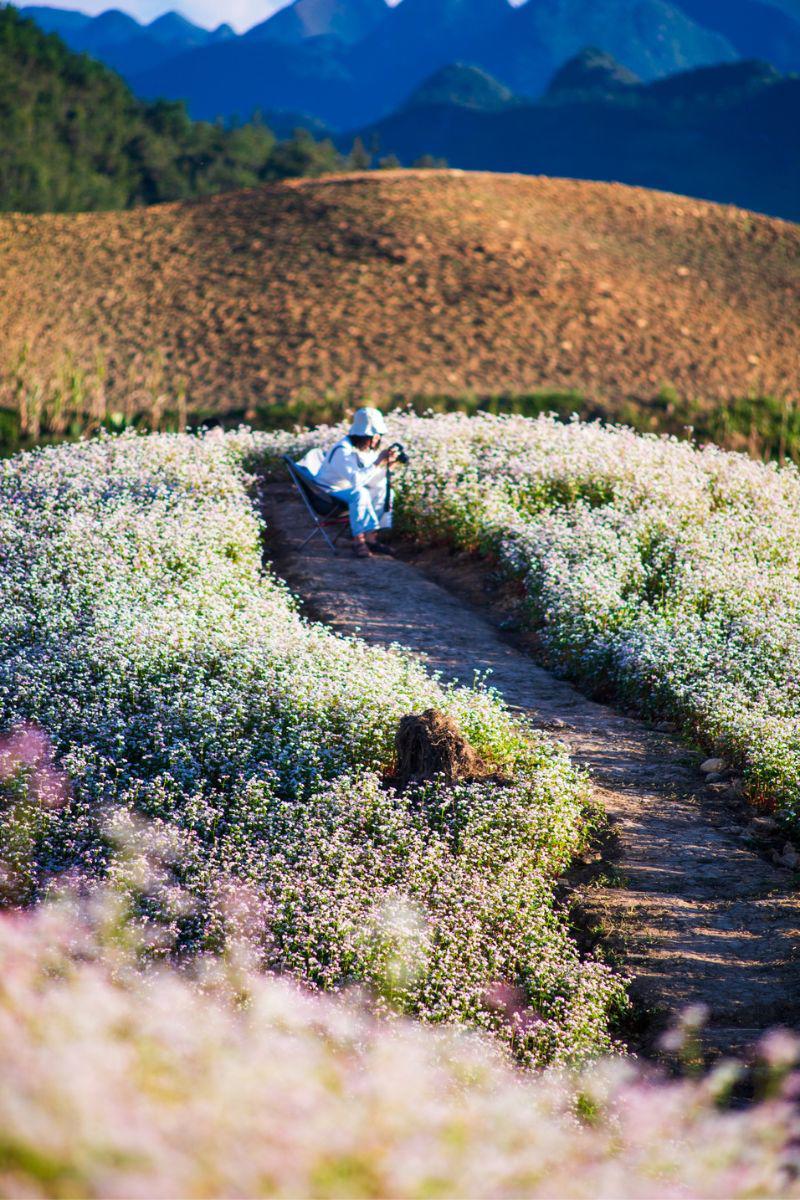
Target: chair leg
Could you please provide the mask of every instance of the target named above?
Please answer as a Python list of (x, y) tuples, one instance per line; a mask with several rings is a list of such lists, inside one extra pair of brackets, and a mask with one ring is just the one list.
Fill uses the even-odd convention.
[(338, 554), (336, 546), (329, 536), (324, 525), (320, 523), (316, 523), (315, 527), (311, 533), (299, 547), (297, 552), (300, 553), (304, 550), (317, 534), (321, 534), (330, 549), (334, 555)]
[(302, 552), (319, 532), (321, 532), (320, 527), (316, 526), (308, 536), (298, 548), (298, 553)]
[(320, 525), (319, 529), (328, 545), (334, 555), (337, 555), (338, 553), (335, 543), (331, 539), (323, 525)]

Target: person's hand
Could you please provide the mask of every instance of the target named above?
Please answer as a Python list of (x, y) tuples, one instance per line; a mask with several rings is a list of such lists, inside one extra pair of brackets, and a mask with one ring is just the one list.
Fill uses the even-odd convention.
[(380, 453), (377, 460), (378, 463), (384, 463), (388, 466), (394, 465), (398, 460), (398, 452), (396, 447), (389, 447)]

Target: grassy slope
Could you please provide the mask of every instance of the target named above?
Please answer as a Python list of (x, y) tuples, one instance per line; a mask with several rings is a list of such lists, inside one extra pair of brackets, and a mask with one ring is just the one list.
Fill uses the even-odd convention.
[(26, 379), (50, 385), (70, 352), (88, 370), (100, 352), (108, 369), (104, 390), (111, 406), (147, 408), (159, 394), (186, 383), (189, 408), (229, 411), (300, 394), (487, 392), (570, 386), (614, 405), (626, 398), (650, 399), (667, 383), (685, 396), (720, 400), (753, 392), (786, 394), (800, 375), (796, 330), (800, 229), (739, 210), (624, 186), (485, 174), (387, 172), (367, 176), (296, 182), (143, 211), (39, 217), (12, 215), (0, 217), (0, 404), (14, 403), (11, 377), (23, 344), (30, 345)]

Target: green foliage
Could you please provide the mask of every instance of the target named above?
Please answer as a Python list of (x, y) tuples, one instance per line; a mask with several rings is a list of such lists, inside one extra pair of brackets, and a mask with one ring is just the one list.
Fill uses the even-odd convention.
[(298, 129), (293, 138), (276, 144), (261, 176), (265, 180), (273, 180), (301, 176), (315, 177), (338, 170), (345, 170), (348, 164), (341, 157), (330, 139), (325, 139), (319, 142), (306, 130)]
[(696, 439), (702, 442), (710, 441), (732, 449), (745, 450), (753, 456), (765, 460), (775, 459), (781, 462), (788, 460), (800, 463), (800, 409), (796, 398), (789, 396), (752, 395), (736, 398), (713, 407), (703, 407), (680, 398), (672, 388), (664, 387), (654, 405), (658, 418), (658, 427), (676, 433), (691, 429)]
[[(566, 419), (577, 413), (585, 414), (590, 406), (580, 392), (544, 390), (526, 393), (475, 393), (422, 395), (393, 394), (389, 396), (367, 397), (380, 405), (409, 410), (419, 415), (429, 412), (440, 413), (461, 412), (471, 415), (480, 412), (534, 417), (544, 413), (554, 413)], [(297, 427), (313, 427), (343, 421), (351, 410), (357, 406), (358, 396), (329, 393), (323, 395), (301, 392), (291, 399), (257, 406), (254, 412), (239, 410), (226, 414), (224, 425), (233, 428), (245, 422), (257, 430), (290, 430)], [(219, 420), (215, 413), (209, 412), (197, 416), (196, 424)]]
[(417, 169), (428, 169), (432, 170), (439, 169), (445, 169), (449, 165), (447, 159), (440, 156), (435, 156), (426, 153), (415, 159), (412, 163), (412, 168)]
[(38, 212), (113, 209), (206, 195), (227, 189), (252, 186), (265, 181), (345, 169), (347, 164), (329, 140), (317, 142), (310, 133), (300, 131), (281, 143), (259, 117), (232, 129), (216, 123), (191, 121), (182, 102), (169, 101), (139, 102), (117, 74), (86, 56), (73, 54), (57, 35), (45, 35), (33, 21), (23, 19), (13, 7), (0, 8), (0, 210)]
[(357, 171), (362, 171), (369, 170), (372, 164), (372, 156), (366, 148), (361, 137), (356, 137), (353, 142), (349, 156), (349, 165), (352, 170)]

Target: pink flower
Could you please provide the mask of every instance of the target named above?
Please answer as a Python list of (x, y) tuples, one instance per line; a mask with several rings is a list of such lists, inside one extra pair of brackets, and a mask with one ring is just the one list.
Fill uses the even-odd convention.
[(0, 738), (0, 781), (5, 782), (12, 778), (22, 767), (34, 767), (43, 762), (51, 762), (53, 755), (51, 741), (44, 731), (33, 725), (22, 724), (15, 727), (7, 734)]

